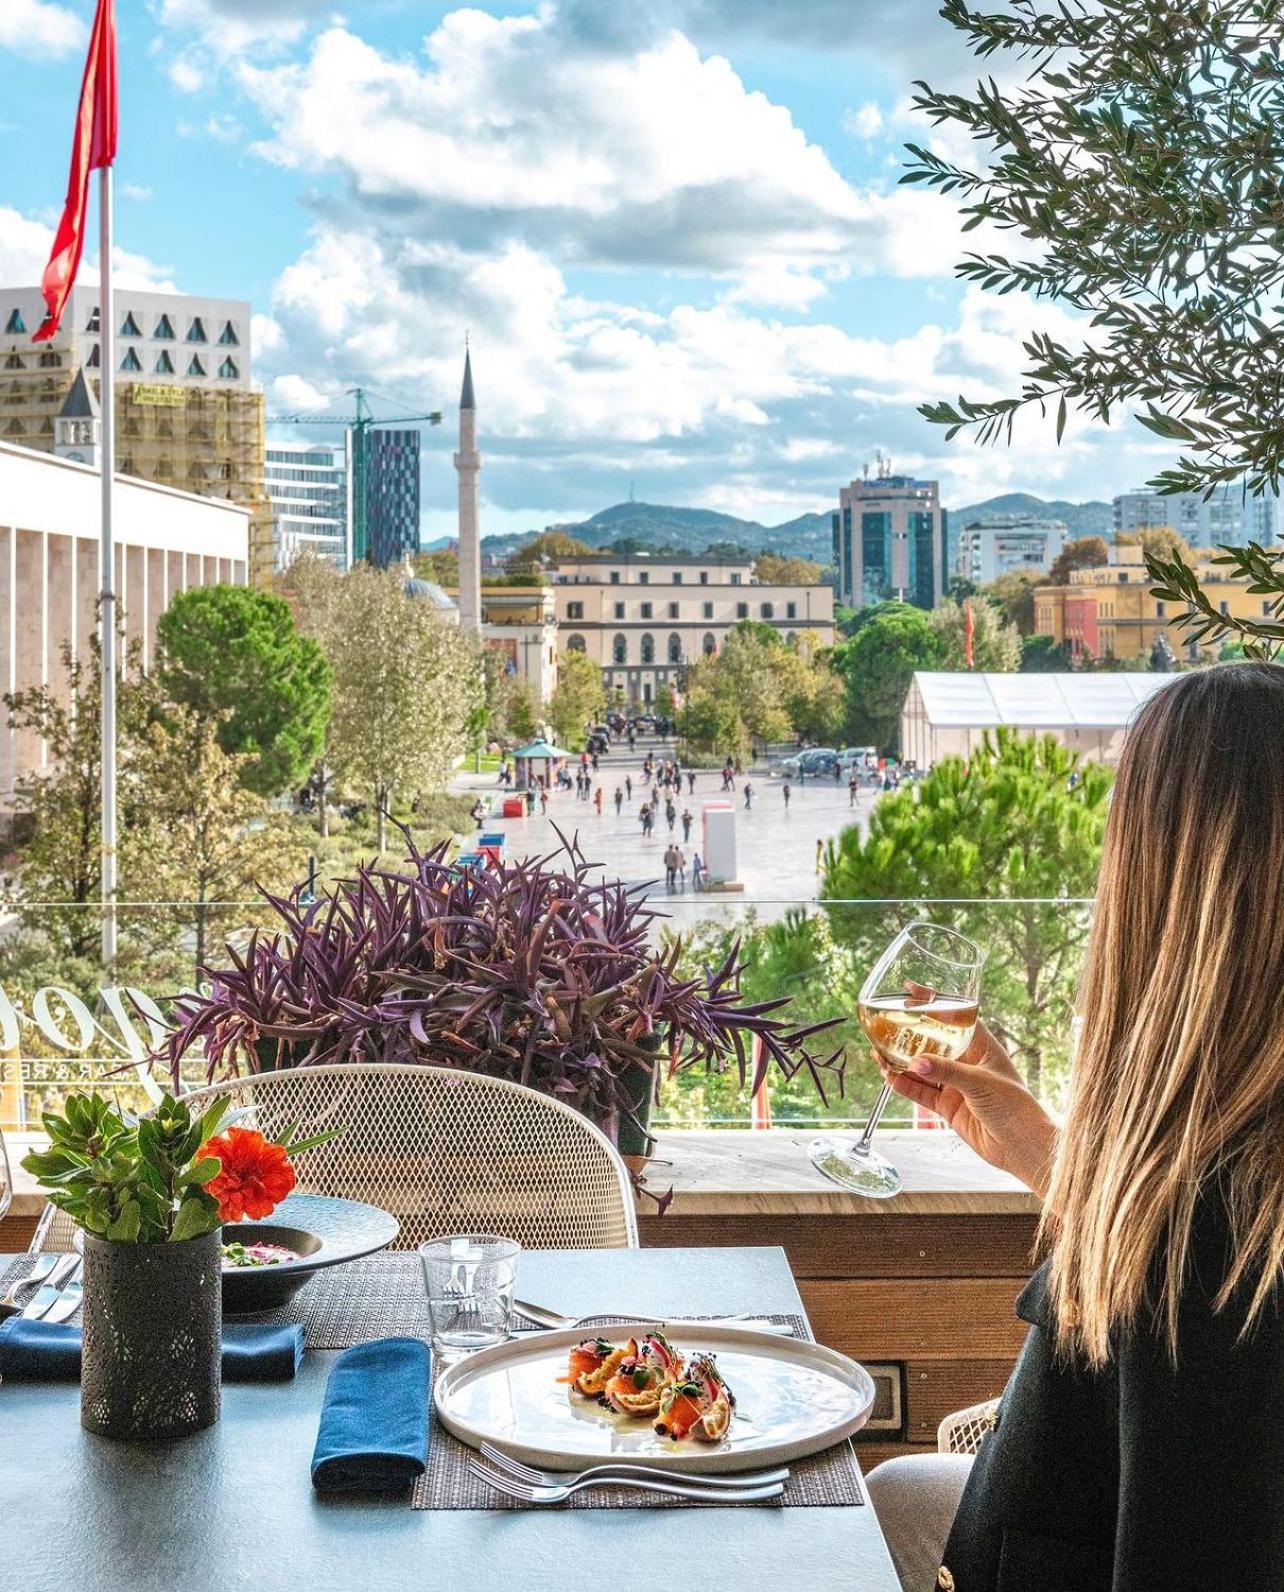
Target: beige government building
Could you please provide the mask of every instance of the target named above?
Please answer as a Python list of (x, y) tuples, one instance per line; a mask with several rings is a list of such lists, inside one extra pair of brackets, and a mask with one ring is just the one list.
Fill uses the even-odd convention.
[(662, 685), (679, 686), (683, 667), (704, 655), (716, 653), (735, 624), (748, 619), (770, 624), (786, 639), (812, 631), (822, 646), (833, 645), (833, 591), (829, 585), (766, 585), (754, 580), (754, 559), (601, 553), (556, 561), (552, 573), (561, 651), (582, 651), (602, 667), (608, 693), (620, 690), (629, 704), (652, 703)]

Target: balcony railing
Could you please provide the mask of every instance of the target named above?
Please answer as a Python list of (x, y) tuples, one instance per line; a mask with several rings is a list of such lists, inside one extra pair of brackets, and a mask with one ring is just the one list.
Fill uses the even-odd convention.
[[(657, 941), (680, 937), (684, 964), (693, 974), (720, 961), (736, 941), (744, 962), (743, 989), (751, 1001), (789, 995), (799, 1025), (839, 1018), (839, 1024), (813, 1047), (822, 1060), (837, 1050), (839, 1066), (818, 1068), (820, 1085), (804, 1071), (790, 1080), (774, 1071), (764, 1095), (752, 1100), (735, 1070), (718, 1076), (688, 1069), (663, 1084), (657, 1121), (677, 1126), (849, 1125), (862, 1119), (881, 1084), (854, 1014), (861, 979), (888, 941), (908, 921), (925, 917), (954, 927), (989, 950), (981, 1014), (1003, 1037), (1033, 1088), (1054, 1106), (1061, 1101), (1071, 1056), (1074, 993), (1090, 921), (1091, 901), (1076, 899), (754, 901), (686, 890), (650, 898), (661, 916), (652, 929)], [(51, 903), (0, 904), (0, 1127), (37, 1127), (41, 1112), (69, 1090), (94, 1082), (117, 1091), (125, 1105), (145, 1104), (150, 1083), (144, 1062), (162, 1037), (174, 996), (194, 985), (199, 963), (220, 964), (224, 942), (243, 945), (252, 927), (269, 921), (263, 902), (134, 902), (118, 907), (120, 958), (114, 977), (106, 981), (97, 960), (102, 918), (98, 906)], [(905, 1103), (895, 1099), (885, 1121), (905, 1127), (913, 1120)], [(201, 1059), (192, 1057), (191, 1082), (202, 1078)]]

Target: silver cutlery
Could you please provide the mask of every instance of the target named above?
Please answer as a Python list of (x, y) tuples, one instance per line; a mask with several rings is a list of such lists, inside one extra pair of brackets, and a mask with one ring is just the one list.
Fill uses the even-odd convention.
[(731, 1326), (754, 1330), (780, 1336), (792, 1336), (792, 1329), (786, 1324), (744, 1314), (710, 1318), (692, 1318), (677, 1316), (649, 1316), (618, 1311), (597, 1311), (578, 1317), (569, 1316), (523, 1300), (514, 1300), (514, 1310), (541, 1328), (557, 1330), (576, 1328), (597, 1322), (614, 1315), (645, 1325), (682, 1325), (711, 1328)]
[(579, 1491), (601, 1486), (620, 1486), (633, 1490), (720, 1504), (766, 1501), (780, 1496), (783, 1490), (783, 1481), (763, 1486), (742, 1486), (738, 1488), (716, 1488), (688, 1483), (673, 1483), (660, 1479), (623, 1478), (616, 1476), (592, 1478), (551, 1486), (527, 1484), (509, 1475), (494, 1472), (479, 1464), (470, 1461), (469, 1472), (500, 1493), (523, 1502), (546, 1504), (562, 1503)]
[(83, 1297), (83, 1287), (81, 1279), (77, 1278), (64, 1286), (59, 1298), (45, 1313), (41, 1319), (47, 1322), (61, 1322), (67, 1320), (80, 1309)]
[(72, 1277), (81, 1264), (81, 1257), (77, 1254), (68, 1254), (60, 1257), (44, 1285), (20, 1312), (23, 1319), (40, 1319), (60, 1299), (62, 1285)]
[(573, 1473), (544, 1471), (526, 1465), (484, 1441), (480, 1446), (482, 1456), (517, 1480), (533, 1486), (559, 1487), (597, 1478), (613, 1479), (619, 1481), (632, 1477), (687, 1483), (719, 1490), (742, 1490), (746, 1487), (782, 1484), (790, 1477), (788, 1467), (752, 1472), (741, 1472), (728, 1475), (695, 1473), (617, 1462), (608, 1462)]
[(47, 1278), (56, 1264), (59, 1257), (53, 1252), (38, 1257), (31, 1271), (25, 1276), (14, 1282), (7, 1293), (0, 1300), (0, 1309), (15, 1309), (18, 1305), (18, 1295), (25, 1288), (39, 1284)]

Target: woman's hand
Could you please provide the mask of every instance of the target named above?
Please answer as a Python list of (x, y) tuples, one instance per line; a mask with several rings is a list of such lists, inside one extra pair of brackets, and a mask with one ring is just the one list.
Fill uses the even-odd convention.
[(894, 1073), (879, 1059), (880, 1072), (895, 1092), (942, 1117), (955, 1132), (987, 1162), (1017, 1177), (1040, 1196), (1046, 1193), (1056, 1135), (1055, 1123), (1025, 1085), (1003, 1047), (980, 1022), (971, 1043), (962, 1057), (954, 1062), (920, 1056), (904, 1073)]

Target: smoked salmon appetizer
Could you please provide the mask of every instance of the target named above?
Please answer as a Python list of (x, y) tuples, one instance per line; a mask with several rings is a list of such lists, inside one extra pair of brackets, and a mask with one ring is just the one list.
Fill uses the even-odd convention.
[(602, 1338), (585, 1339), (571, 1350), (567, 1375), (561, 1378), (574, 1396), (594, 1400), (615, 1413), (651, 1422), (657, 1433), (679, 1442), (687, 1438), (714, 1443), (726, 1436), (734, 1414), (735, 1400), (710, 1353), (696, 1353), (686, 1360), (661, 1332), (653, 1331), (618, 1345)]

